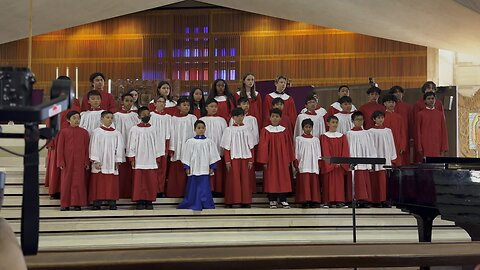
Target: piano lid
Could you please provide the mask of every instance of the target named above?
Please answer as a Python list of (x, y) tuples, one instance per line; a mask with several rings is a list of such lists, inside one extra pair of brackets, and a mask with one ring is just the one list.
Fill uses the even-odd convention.
[(425, 157), (424, 160), (424, 164), (441, 164), (443, 165), (445, 169), (462, 169), (479, 170), (480, 168), (480, 158), (475, 158), (453, 157)]

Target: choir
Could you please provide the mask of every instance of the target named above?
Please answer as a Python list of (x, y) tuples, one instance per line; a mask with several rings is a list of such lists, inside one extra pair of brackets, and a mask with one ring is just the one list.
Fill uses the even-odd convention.
[(298, 115), (292, 97), (285, 93), (288, 78), (279, 75), (275, 80), (275, 90), (263, 98), (255, 89), (255, 76), (248, 72), (242, 79), (242, 86), (235, 92), (231, 92), (225, 80), (215, 80), (206, 99), (201, 88), (192, 89), (189, 96), (173, 101), (171, 97), (171, 85), (164, 80), (158, 84), (156, 97), (145, 107), (138, 103), (138, 90), (131, 90), (121, 96), (121, 108), (115, 112), (112, 104), (113, 96), (103, 90), (105, 76), (98, 72), (91, 75), (92, 90), (84, 97), (80, 111), (79, 103), (63, 114), (60, 134), (49, 144), (48, 162), (45, 183), (51, 196), (60, 198), (62, 211), (79, 210), (89, 205), (91, 210), (100, 210), (105, 203), (110, 210), (117, 210), (116, 201), (120, 198), (130, 198), (139, 210), (154, 208), (153, 203), (157, 198), (168, 197), (184, 198), (177, 208), (198, 210), (215, 208), (213, 197), (224, 197), (225, 208), (239, 207), (251, 208), (253, 194), (257, 192), (256, 170), (263, 173), (263, 191), (268, 196), (270, 208), (290, 208), (287, 198), (288, 194), (295, 193), (295, 201), (304, 208), (327, 207), (346, 207), (352, 200), (352, 176), (355, 182), (355, 195), (360, 207), (389, 207), (386, 197), (386, 173), (383, 165), (357, 165), (353, 172), (347, 165), (332, 164), (321, 157), (381, 157), (386, 159), (386, 165), (407, 165), (411, 163), (410, 144), (414, 145), (414, 160), (427, 156), (440, 156), (449, 150), (443, 106), (435, 96), (436, 84), (427, 81), (422, 87), (423, 97), (412, 107), (402, 101), (404, 89), (396, 85), (378, 103), (382, 90), (374, 85), (367, 90), (368, 101), (357, 110), (349, 94), (348, 85), (338, 87), (339, 99), (327, 109), (318, 106), (318, 97), (313, 93), (305, 99), (305, 108)]

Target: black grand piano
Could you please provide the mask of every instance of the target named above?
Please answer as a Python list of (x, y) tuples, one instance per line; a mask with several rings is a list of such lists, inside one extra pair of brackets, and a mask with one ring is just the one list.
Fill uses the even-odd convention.
[(414, 215), (418, 222), (419, 242), (431, 242), (433, 220), (439, 215), (442, 219), (452, 221), (468, 233), (473, 241), (480, 241), (480, 158), (426, 157), (423, 163), (410, 166), (390, 167), (387, 183), (387, 198), (394, 206)]

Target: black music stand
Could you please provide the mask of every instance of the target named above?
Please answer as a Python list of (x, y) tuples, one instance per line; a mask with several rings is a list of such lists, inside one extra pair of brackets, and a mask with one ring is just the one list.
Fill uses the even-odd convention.
[(385, 164), (386, 162), (385, 158), (373, 158), (351, 157), (352, 158), (346, 157), (322, 157), (322, 160), (335, 164), (349, 164), (350, 168), (352, 171), (352, 212), (353, 234), (353, 243), (356, 243), (356, 206), (355, 191), (354, 170), (357, 164), (371, 164), (373, 168), (375, 164)]

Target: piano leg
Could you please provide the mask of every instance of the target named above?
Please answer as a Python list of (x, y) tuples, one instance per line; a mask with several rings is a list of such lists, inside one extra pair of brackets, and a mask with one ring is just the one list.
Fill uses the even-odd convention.
[(467, 223), (461, 222), (455, 222), (455, 225), (462, 228), (468, 233), (471, 238), (472, 241), (480, 241), (480, 225), (478, 224)]
[(415, 209), (409, 209), (411, 214), (416, 218), (417, 222), (418, 234), (419, 238), (419, 242), (431, 242), (432, 236), (432, 227), (433, 221), (439, 214), (438, 209), (433, 209), (417, 208)]

